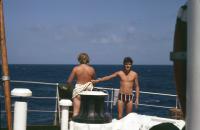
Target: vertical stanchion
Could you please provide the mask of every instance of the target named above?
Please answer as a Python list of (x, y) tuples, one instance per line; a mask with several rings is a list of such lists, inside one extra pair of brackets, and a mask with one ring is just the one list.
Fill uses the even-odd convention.
[(59, 109), (58, 105), (59, 97), (59, 91), (58, 93), (59, 89), (58, 91), (59, 84), (57, 82), (56, 89), (56, 96), (55, 109), (56, 111), (54, 115), (54, 125), (57, 125), (58, 123), (58, 119), (59, 115), (58, 117), (59, 113)]
[(13, 130), (26, 130), (27, 122), (27, 103), (26, 98), (32, 96), (32, 92), (28, 89), (18, 88), (16, 88), (11, 91), (11, 95), (14, 96), (19, 97), (19, 100), (15, 101), (14, 106), (14, 121)]
[(61, 107), (61, 113), (62, 111), (61, 118), (61, 130), (68, 130), (68, 126), (69, 116), (69, 106), (72, 106), (72, 104), (71, 100), (62, 99), (59, 103), (59, 104)]

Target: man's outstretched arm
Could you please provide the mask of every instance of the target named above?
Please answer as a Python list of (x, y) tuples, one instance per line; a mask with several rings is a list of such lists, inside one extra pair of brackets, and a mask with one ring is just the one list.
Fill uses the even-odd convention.
[(108, 76), (105, 76), (101, 78), (95, 79), (97, 80), (95, 80), (90, 81), (95, 84), (96, 83), (106, 81), (111, 79), (115, 77), (117, 77), (118, 73), (119, 72), (116, 72)]

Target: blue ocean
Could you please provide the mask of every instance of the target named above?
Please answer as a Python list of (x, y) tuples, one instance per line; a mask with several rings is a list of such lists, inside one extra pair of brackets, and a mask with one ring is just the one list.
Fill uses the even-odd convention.
[[(172, 94), (176, 94), (175, 83), (173, 73), (173, 66), (169, 65), (134, 65), (133, 70), (137, 72), (139, 76), (140, 91), (159, 93)], [(66, 80), (68, 77), (74, 65), (34, 65), (31, 64), (27, 65), (9, 65), (9, 68), (11, 80), (34, 81), (38, 82), (59, 83), (65, 84)], [(54, 113), (51, 111), (55, 111), (55, 99), (28, 99), (28, 108), (31, 110), (43, 110), (50, 111), (44, 113), (36, 111), (28, 112), (28, 124), (49, 124), (53, 122), (54, 118)], [(32, 91), (34, 98), (35, 96), (46, 97), (54, 97), (56, 94), (56, 87), (48, 85), (44, 86), (45, 85), (26, 84), (26, 85), (19, 83), (11, 83), (11, 90), (14, 88), (28, 88)], [(140, 103), (145, 104), (170, 107), (175, 107), (176, 103), (176, 97), (171, 97), (145, 94), (141, 93), (140, 96)], [(151, 106), (147, 107), (141, 105), (137, 110), (133, 107), (133, 111), (141, 114), (152, 115), (162, 117), (170, 117), (169, 108), (153, 107)], [(93, 65), (96, 71), (96, 78), (108, 75), (123, 68), (123, 66), (119, 65)], [(96, 87), (119, 88), (119, 78), (114, 78), (114, 79), (100, 83), (96, 84)], [(3, 91), (2, 87), (0, 88), (1, 100), (1, 125), (5, 125), (5, 110), (4, 106)], [(115, 107), (113, 112), (113, 116), (115, 117), (117, 108)], [(12, 107), (15, 100), (12, 97)]]

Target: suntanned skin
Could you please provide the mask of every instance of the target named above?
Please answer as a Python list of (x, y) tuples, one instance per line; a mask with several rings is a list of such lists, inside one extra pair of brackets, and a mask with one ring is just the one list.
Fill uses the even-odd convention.
[[(79, 65), (74, 67), (67, 81), (67, 84), (71, 84), (74, 78), (78, 79), (77, 80), (76, 83), (79, 84), (84, 84), (88, 82), (91, 82), (92, 78), (93, 80), (95, 76), (95, 71), (93, 67), (92, 67), (87, 64), (81, 64)], [(79, 95), (74, 98), (73, 99), (73, 117), (78, 115), (80, 110), (80, 95)]]
[[(108, 76), (103, 77), (96, 80), (92, 80), (93, 83), (96, 83), (112, 79), (112, 78), (119, 77), (120, 79), (120, 93), (127, 94), (132, 94), (132, 92), (135, 86), (136, 96), (135, 104), (136, 108), (138, 108), (139, 100), (139, 86), (138, 77), (137, 73), (132, 70), (131, 71), (132, 64), (128, 62), (124, 64), (124, 70), (118, 71)], [(124, 105), (126, 106), (126, 114), (128, 114), (132, 112), (133, 105), (133, 101), (132, 100), (128, 102), (124, 103), (123, 101), (119, 100), (118, 101), (118, 119), (121, 119), (123, 117), (123, 113)]]

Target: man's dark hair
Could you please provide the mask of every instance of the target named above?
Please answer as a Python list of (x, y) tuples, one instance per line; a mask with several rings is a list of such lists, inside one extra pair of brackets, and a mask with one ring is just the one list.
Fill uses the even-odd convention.
[(133, 61), (131, 57), (125, 57), (123, 61), (123, 64), (128, 63), (134, 64), (133, 63)]

